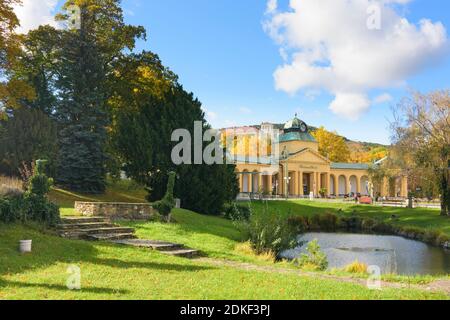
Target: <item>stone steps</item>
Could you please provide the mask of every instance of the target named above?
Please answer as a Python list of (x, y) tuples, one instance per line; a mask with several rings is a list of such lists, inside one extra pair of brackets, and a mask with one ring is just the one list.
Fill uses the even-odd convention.
[(103, 217), (65, 217), (67, 218), (62, 218), (61, 221), (62, 224), (67, 224), (92, 223), (105, 222), (109, 222), (109, 220)]
[(95, 222), (91, 223), (77, 223), (61, 224), (57, 226), (58, 229), (63, 230), (89, 229), (98, 228), (109, 228), (114, 226), (113, 224), (106, 222)]
[(170, 255), (180, 257), (187, 258), (191, 259), (198, 256), (199, 255), (199, 251), (198, 250), (190, 249), (182, 249), (184, 250), (167, 251), (161, 252), (168, 255)]
[(126, 240), (112, 241), (113, 243), (118, 244), (136, 247), (145, 248), (158, 251), (164, 254), (180, 257), (189, 258), (193, 258), (199, 255), (200, 253), (198, 250), (190, 249), (181, 244), (177, 244), (168, 242), (137, 239), (136, 239), (134, 240)]
[(87, 235), (86, 238), (87, 240), (96, 241), (108, 241), (112, 242), (120, 240), (134, 239), (137, 237), (132, 233), (114, 233), (110, 234), (95, 234)]
[(158, 251), (164, 254), (172, 256), (188, 258), (193, 258), (199, 255), (200, 251), (187, 248), (181, 244), (172, 243), (163, 241), (158, 241), (138, 239), (135, 235), (135, 231), (133, 228), (117, 226), (113, 224), (107, 219), (100, 217), (71, 217), (69, 218), (63, 218), (57, 229), (60, 236), (65, 238), (74, 239), (81, 239), (93, 241), (106, 241), (117, 244), (149, 249)]
[(97, 241), (104, 241), (128, 239), (132, 239), (136, 238), (134, 234), (135, 230), (133, 228), (123, 227), (112, 224), (109, 220), (102, 217), (71, 217), (62, 219), (61, 223), (57, 228), (58, 232), (61, 237), (72, 239), (83, 239)]

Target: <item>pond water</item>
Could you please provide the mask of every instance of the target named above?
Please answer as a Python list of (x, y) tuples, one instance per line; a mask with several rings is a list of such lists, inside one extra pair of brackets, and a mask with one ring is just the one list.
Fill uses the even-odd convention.
[(321, 247), (322, 251), (326, 253), (329, 263), (329, 268), (342, 268), (357, 260), (370, 266), (374, 265), (379, 266), (383, 274), (392, 273), (403, 275), (439, 275), (450, 274), (450, 251), (428, 245), (421, 242), (406, 239), (402, 237), (358, 234), (338, 233), (308, 233), (298, 237), (300, 246), (292, 250), (285, 251), (282, 256), (291, 259), (295, 258), (305, 251), (307, 243), (317, 239)]

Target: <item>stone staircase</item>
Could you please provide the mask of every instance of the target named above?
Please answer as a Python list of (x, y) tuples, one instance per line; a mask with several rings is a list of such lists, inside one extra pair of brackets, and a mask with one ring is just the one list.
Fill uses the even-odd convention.
[(101, 217), (71, 217), (61, 219), (61, 223), (57, 227), (58, 234), (62, 237), (71, 239), (95, 241), (106, 241), (117, 244), (156, 250), (164, 254), (180, 257), (193, 258), (199, 255), (199, 251), (187, 248), (184, 245), (160, 241), (147, 240), (137, 239), (133, 228), (119, 226), (111, 223), (108, 219)]
[(105, 218), (99, 217), (77, 217), (75, 218), (65, 218), (61, 220), (61, 224), (57, 226), (58, 233), (62, 237), (72, 239), (79, 239), (95, 241), (109, 241), (129, 239), (135, 239), (136, 237), (134, 234), (135, 230), (132, 228), (118, 226), (113, 224)]
[(184, 245), (167, 242), (159, 241), (148, 240), (136, 239), (130, 239), (126, 240), (120, 240), (112, 241), (113, 243), (130, 246), (150, 249), (152, 250), (156, 250), (164, 254), (169, 255), (180, 257), (189, 258), (193, 258), (199, 256), (199, 251), (197, 250), (186, 248)]

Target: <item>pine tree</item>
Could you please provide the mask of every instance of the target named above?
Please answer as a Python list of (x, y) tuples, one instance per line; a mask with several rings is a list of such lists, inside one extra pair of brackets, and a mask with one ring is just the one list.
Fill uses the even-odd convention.
[(0, 123), (0, 125), (3, 129), (3, 133), (0, 136), (0, 171), (9, 175), (19, 175), (18, 169), (24, 162), (29, 164), (39, 159), (49, 159), (49, 169), (53, 173), (57, 152), (57, 130), (55, 122), (50, 119), (47, 115), (38, 109), (26, 107), (22, 107), (19, 109), (15, 110), (9, 119)]
[[(110, 95), (108, 84), (108, 78), (112, 71), (112, 62), (122, 55), (125, 48), (133, 49), (136, 38), (145, 36), (144, 28), (128, 26), (123, 23), (123, 16), (119, 0), (68, 0), (63, 8), (69, 10), (70, 6), (77, 5), (80, 10), (80, 28), (63, 31), (61, 39), (62, 44), (61, 55), (59, 62), (59, 77), (56, 83), (59, 99), (55, 114), (59, 125), (59, 161), (57, 179), (58, 184), (71, 190), (92, 193), (101, 193), (105, 191), (107, 127), (109, 123), (109, 116), (107, 108), (107, 102)], [(71, 16), (67, 13), (57, 16), (59, 20), (70, 22)]]

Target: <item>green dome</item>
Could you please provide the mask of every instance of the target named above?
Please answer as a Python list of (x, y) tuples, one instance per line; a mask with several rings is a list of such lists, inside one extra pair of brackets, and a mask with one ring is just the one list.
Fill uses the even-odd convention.
[(291, 120), (286, 123), (284, 127), (285, 130), (298, 129), (302, 128), (301, 127), (302, 121), (295, 116), (294, 119)]
[(301, 120), (296, 115), (293, 119), (287, 122), (284, 127), (284, 132), (280, 137), (279, 142), (301, 141), (316, 142), (314, 138), (309, 132), (308, 127), (305, 122)]

